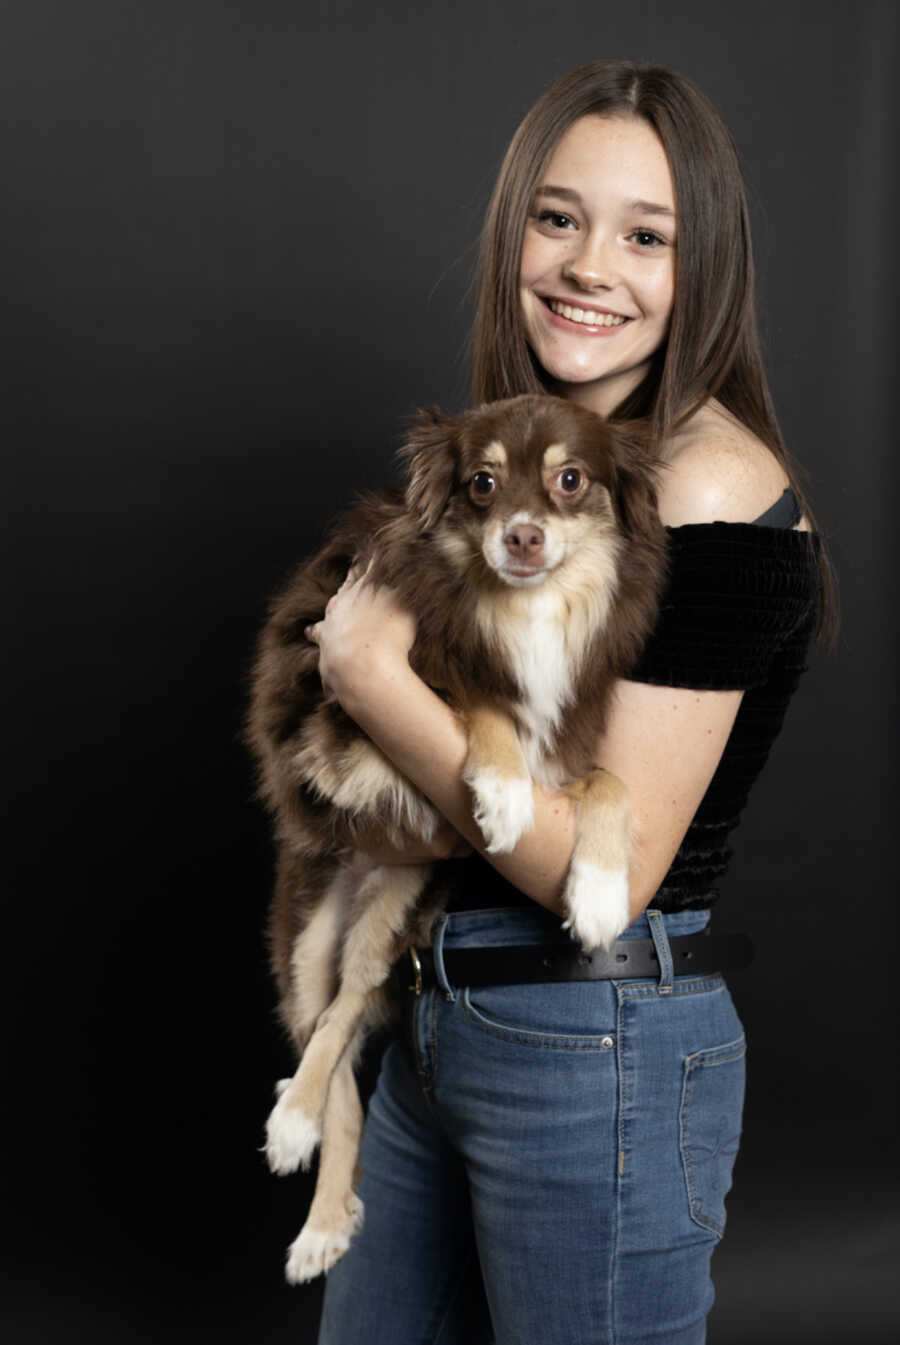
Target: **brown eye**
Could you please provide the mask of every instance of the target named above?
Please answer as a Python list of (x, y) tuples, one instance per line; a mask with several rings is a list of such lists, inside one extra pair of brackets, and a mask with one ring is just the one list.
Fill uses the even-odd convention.
[(583, 481), (583, 476), (581, 470), (571, 467), (563, 470), (558, 476), (557, 481), (559, 489), (565, 493), (572, 494), (579, 490)]
[(482, 499), (486, 499), (494, 493), (496, 484), (493, 476), (489, 473), (485, 471), (479, 471), (474, 474), (471, 481), (471, 490), (474, 495)]

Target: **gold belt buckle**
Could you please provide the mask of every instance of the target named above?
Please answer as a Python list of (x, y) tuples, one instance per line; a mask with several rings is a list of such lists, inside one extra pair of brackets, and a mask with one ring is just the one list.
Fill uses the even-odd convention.
[(409, 952), (412, 963), (415, 979), (413, 984), (407, 987), (415, 992), (416, 996), (421, 996), (423, 988), (422, 966), (415, 947), (410, 946)]

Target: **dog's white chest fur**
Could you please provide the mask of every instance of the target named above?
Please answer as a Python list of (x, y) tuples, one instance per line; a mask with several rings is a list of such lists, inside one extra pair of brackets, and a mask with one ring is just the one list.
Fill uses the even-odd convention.
[(559, 590), (549, 589), (545, 592), (516, 594), (520, 601), (511, 603), (509, 612), (494, 625), (493, 635), (505, 652), (508, 666), (520, 686), (520, 699), (511, 707), (519, 724), (520, 738), (531, 776), (538, 783), (548, 786), (558, 783), (550, 753), (564, 708), (571, 699), (573, 688), (572, 658), (566, 637), (564, 601)]

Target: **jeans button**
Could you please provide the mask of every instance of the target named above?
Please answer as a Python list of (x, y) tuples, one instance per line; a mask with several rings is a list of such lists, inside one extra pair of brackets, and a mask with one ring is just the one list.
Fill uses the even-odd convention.
[(602, 1049), (607, 1050), (613, 1048), (614, 1044), (614, 1040), (612, 1036), (606, 1035), (601, 1040), (601, 1045)]

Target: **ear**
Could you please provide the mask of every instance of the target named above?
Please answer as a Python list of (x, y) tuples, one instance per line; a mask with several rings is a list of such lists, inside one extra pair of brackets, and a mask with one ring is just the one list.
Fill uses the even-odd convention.
[(404, 465), (407, 477), (406, 496), (407, 507), (417, 522), (421, 532), (426, 532), (434, 528), (446, 507), (456, 479), (458, 420), (434, 408), (418, 411), (412, 422), (410, 432), (398, 455)]
[(611, 489), (612, 502), (622, 527), (628, 534), (649, 537), (661, 533), (662, 527), (659, 519), (657, 497), (657, 484), (660, 465), (648, 452), (640, 434), (608, 425), (612, 440), (613, 458), (615, 467)]

